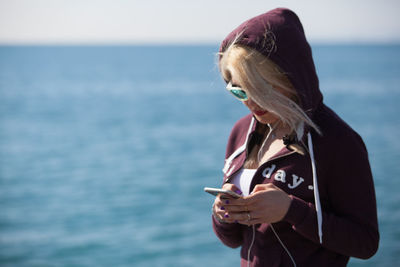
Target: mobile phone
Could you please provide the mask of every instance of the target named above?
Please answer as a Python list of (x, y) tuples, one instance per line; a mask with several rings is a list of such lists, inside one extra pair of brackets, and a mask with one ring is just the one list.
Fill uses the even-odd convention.
[(216, 196), (219, 194), (230, 196), (234, 198), (239, 198), (242, 196), (238, 194), (237, 193), (230, 190), (218, 188), (214, 188), (206, 187), (205, 186), (204, 191), (213, 195)]

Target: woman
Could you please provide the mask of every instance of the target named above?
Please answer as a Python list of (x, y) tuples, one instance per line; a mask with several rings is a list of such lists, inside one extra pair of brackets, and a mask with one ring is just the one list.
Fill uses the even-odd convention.
[(223, 188), (233, 190), (243, 195), (240, 199), (216, 197), (213, 207), (213, 225), (215, 233), (224, 244), (233, 248), (241, 246), (241, 266), (346, 266), (350, 257), (369, 258), (377, 252), (379, 237), (374, 187), (366, 149), (361, 137), (323, 103), (310, 47), (306, 40), (302, 26), (296, 14), (287, 9), (275, 9), (245, 22), (228, 35), (221, 45), (219, 57), (220, 71), (227, 84), (227, 89), (247, 106), (252, 113), (238, 121), (233, 128), (228, 141), (224, 171)]

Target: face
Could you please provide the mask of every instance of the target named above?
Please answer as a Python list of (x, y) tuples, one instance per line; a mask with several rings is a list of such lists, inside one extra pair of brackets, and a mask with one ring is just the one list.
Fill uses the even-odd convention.
[[(242, 101), (248, 108), (252, 113), (255, 118), (261, 123), (266, 124), (273, 124), (280, 118), (273, 113), (266, 110), (261, 107), (249, 97), (247, 93), (248, 99), (244, 101)], [(235, 79), (232, 79), (231, 83), (236, 85), (239, 84), (235, 82)]]
[(274, 113), (270, 112), (269, 111), (262, 108), (258, 105), (250, 98), (248, 100), (243, 102), (248, 108), (252, 113), (257, 120), (258, 121), (263, 124), (271, 124), (275, 123), (279, 119)]

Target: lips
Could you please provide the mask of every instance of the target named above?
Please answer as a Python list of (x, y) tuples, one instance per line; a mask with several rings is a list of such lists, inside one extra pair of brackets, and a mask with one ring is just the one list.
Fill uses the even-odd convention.
[(266, 114), (268, 112), (266, 111), (261, 110), (257, 110), (252, 112), (254, 113), (254, 114), (258, 116), (262, 116)]

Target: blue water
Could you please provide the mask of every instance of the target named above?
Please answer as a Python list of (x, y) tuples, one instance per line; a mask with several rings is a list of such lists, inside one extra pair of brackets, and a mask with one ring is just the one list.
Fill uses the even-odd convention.
[[(215, 65), (216, 46), (78, 47), (0, 47), (0, 266), (238, 266), (240, 252), (223, 246), (213, 234), (210, 219), (212, 197), (202, 192), (203, 186), (219, 186), (227, 136), (236, 119), (247, 113), (246, 109), (226, 92)], [(374, 257), (367, 261), (352, 259), (349, 266), (393, 266), (400, 261), (399, 203), (400, 169), (399, 109), (400, 93), (400, 46), (312, 46), (325, 101), (362, 135), (368, 148), (376, 187), (381, 238), (380, 249)]]

